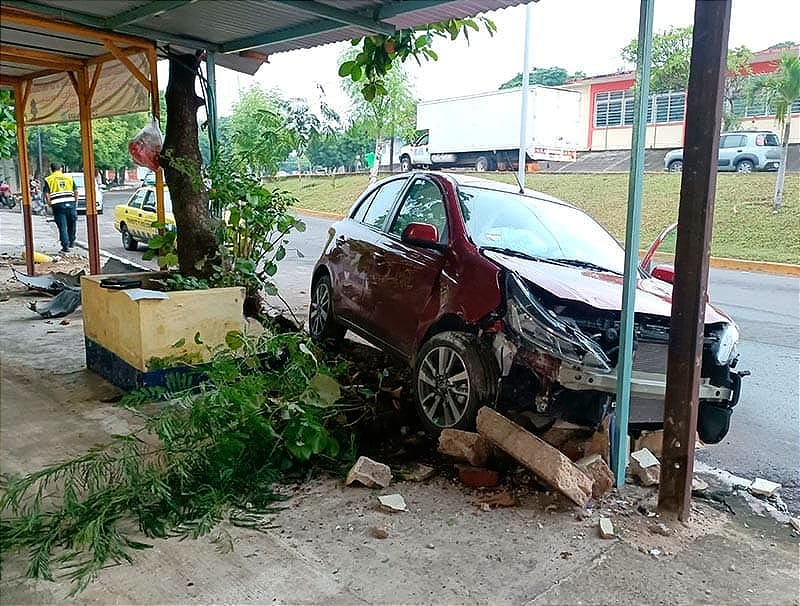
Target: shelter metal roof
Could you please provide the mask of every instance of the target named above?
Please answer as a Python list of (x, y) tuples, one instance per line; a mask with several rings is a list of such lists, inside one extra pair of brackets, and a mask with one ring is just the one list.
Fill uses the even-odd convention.
[(460, 18), (524, 3), (528, 0), (154, 0), (0, 0), (0, 77), (7, 76), (26, 78), (49, 67), (37, 53), (46, 51), (59, 53), (82, 62), (108, 53), (102, 42), (66, 32), (47, 31), (36, 25), (37, 19), (22, 23), (5, 18), (13, 14), (29, 14), (48, 22), (73, 24), (171, 45), (180, 49), (202, 49), (217, 52), (217, 64), (252, 75), (270, 54), (318, 46), (378, 33), (390, 33), (400, 28), (414, 27), (452, 18)]

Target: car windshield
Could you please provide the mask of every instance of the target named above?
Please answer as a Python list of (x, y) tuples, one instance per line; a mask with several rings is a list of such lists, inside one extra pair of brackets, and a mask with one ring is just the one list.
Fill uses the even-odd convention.
[(610, 270), (619, 273), (624, 272), (624, 250), (604, 228), (583, 212), (569, 206), (508, 192), (471, 187), (460, 187), (459, 192), (460, 205), (470, 239), (480, 248), (506, 249), (530, 257)]
[(76, 174), (72, 176), (73, 181), (76, 186), (80, 188), (84, 187), (84, 175), (82, 174)]

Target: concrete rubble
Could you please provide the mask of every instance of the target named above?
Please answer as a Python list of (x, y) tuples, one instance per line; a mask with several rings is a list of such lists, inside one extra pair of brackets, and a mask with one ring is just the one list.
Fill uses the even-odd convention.
[(756, 478), (749, 486), (749, 490), (752, 494), (766, 497), (770, 497), (780, 490), (781, 484), (760, 478)]
[(615, 537), (615, 532), (613, 524), (609, 518), (605, 517), (600, 517), (598, 524), (599, 534), (602, 539), (611, 539)]
[(559, 491), (579, 506), (585, 506), (592, 496), (592, 480), (563, 454), (558, 450), (490, 408), (482, 406), (477, 415), (477, 427), (479, 434), (498, 448), (509, 454), (536, 474), (539, 478)]
[(381, 495), (377, 497), (379, 503), (382, 509), (391, 513), (407, 511), (407, 505), (401, 494), (391, 494), (389, 495)]
[(633, 451), (638, 451), (646, 448), (658, 458), (660, 459), (662, 455), (663, 441), (663, 430), (656, 431), (643, 431), (639, 437), (633, 441)]
[(629, 468), (631, 473), (642, 486), (650, 486), (658, 484), (660, 480), (660, 463), (653, 453), (646, 448), (631, 453), (629, 463)]
[(485, 466), (488, 460), (490, 452), (490, 447), (488, 442), (481, 436), (477, 433), (453, 429), (444, 429), (440, 435), (438, 445), (438, 451), (442, 454), (449, 456), (461, 461), (464, 461), (475, 467), (481, 467)]
[(386, 465), (375, 461), (365, 456), (361, 456), (348, 472), (345, 484), (348, 486), (357, 483), (370, 488), (385, 488), (391, 483), (392, 477), (391, 469)]
[(469, 466), (460, 464), (457, 468), (460, 481), (467, 486), (474, 488), (492, 488), (497, 486), (500, 482), (500, 475), (497, 471), (480, 467)]
[(592, 499), (599, 500), (614, 484), (614, 475), (600, 454), (592, 454), (575, 462), (575, 466), (585, 473), (589, 477), (593, 480), (592, 491)]

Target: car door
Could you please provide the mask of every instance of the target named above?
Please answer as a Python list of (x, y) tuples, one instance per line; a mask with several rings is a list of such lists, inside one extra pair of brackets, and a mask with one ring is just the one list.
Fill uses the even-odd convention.
[(395, 205), (398, 196), (408, 182), (406, 177), (389, 181), (374, 190), (362, 200), (348, 218), (333, 225), (329, 234), (332, 240), (328, 245), (328, 266), (331, 272), (333, 285), (333, 305), (337, 316), (349, 322), (357, 328), (369, 332), (369, 313), (363, 302), (363, 294), (373, 267), (374, 242), (385, 226)]
[(430, 165), (430, 156), (428, 144), (429, 140), (429, 134), (425, 134), (417, 140), (412, 148), (412, 162), (414, 166), (423, 165)]
[(157, 221), (156, 200), (155, 192), (152, 190), (148, 190), (142, 205), (142, 211), (139, 217), (141, 232), (143, 236), (143, 241), (146, 242), (158, 233), (158, 230), (151, 225)]
[[(374, 265), (365, 294), (365, 303), (371, 314), (370, 324), (374, 335), (406, 357), (413, 356), (419, 324), (428, 322), (439, 313), (440, 278), (444, 260), (443, 250), (448, 240), (448, 226), (443, 195), (437, 184), (425, 177), (416, 177), (409, 185), (386, 231), (382, 232), (376, 243), (376, 249), (373, 255)], [(441, 250), (405, 243), (401, 238), (403, 231), (410, 223), (427, 223), (437, 228)]]
[(119, 218), (120, 224), (124, 222), (134, 239), (137, 235), (138, 229), (137, 225), (141, 211), (141, 207), (147, 190), (140, 189), (133, 194), (126, 204), (120, 207), (122, 211)]
[(736, 156), (741, 153), (743, 145), (746, 141), (746, 135), (730, 134), (721, 137), (720, 140), (718, 163), (719, 170), (733, 170)]

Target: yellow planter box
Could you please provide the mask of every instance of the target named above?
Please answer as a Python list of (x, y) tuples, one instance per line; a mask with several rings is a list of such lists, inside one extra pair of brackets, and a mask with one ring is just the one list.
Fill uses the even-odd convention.
[[(81, 277), (81, 293), (87, 360), (87, 366), (121, 387), (130, 388), (149, 383), (140, 376), (133, 381), (130, 377), (154, 371), (151, 362), (155, 359), (172, 358), (185, 355), (204, 360), (208, 360), (208, 349), (224, 344), (226, 335), (231, 331), (244, 331), (245, 323), (243, 314), (244, 288), (234, 287), (200, 290), (168, 292), (165, 299), (142, 298), (135, 301), (130, 295), (136, 291), (117, 290), (100, 287), (101, 280), (112, 276), (98, 275)], [(113, 276), (140, 279), (144, 290), (155, 286), (149, 281), (162, 275), (158, 273), (139, 273)], [(194, 337), (197, 332), (203, 344), (196, 344)], [(184, 339), (180, 347), (173, 346)]]

